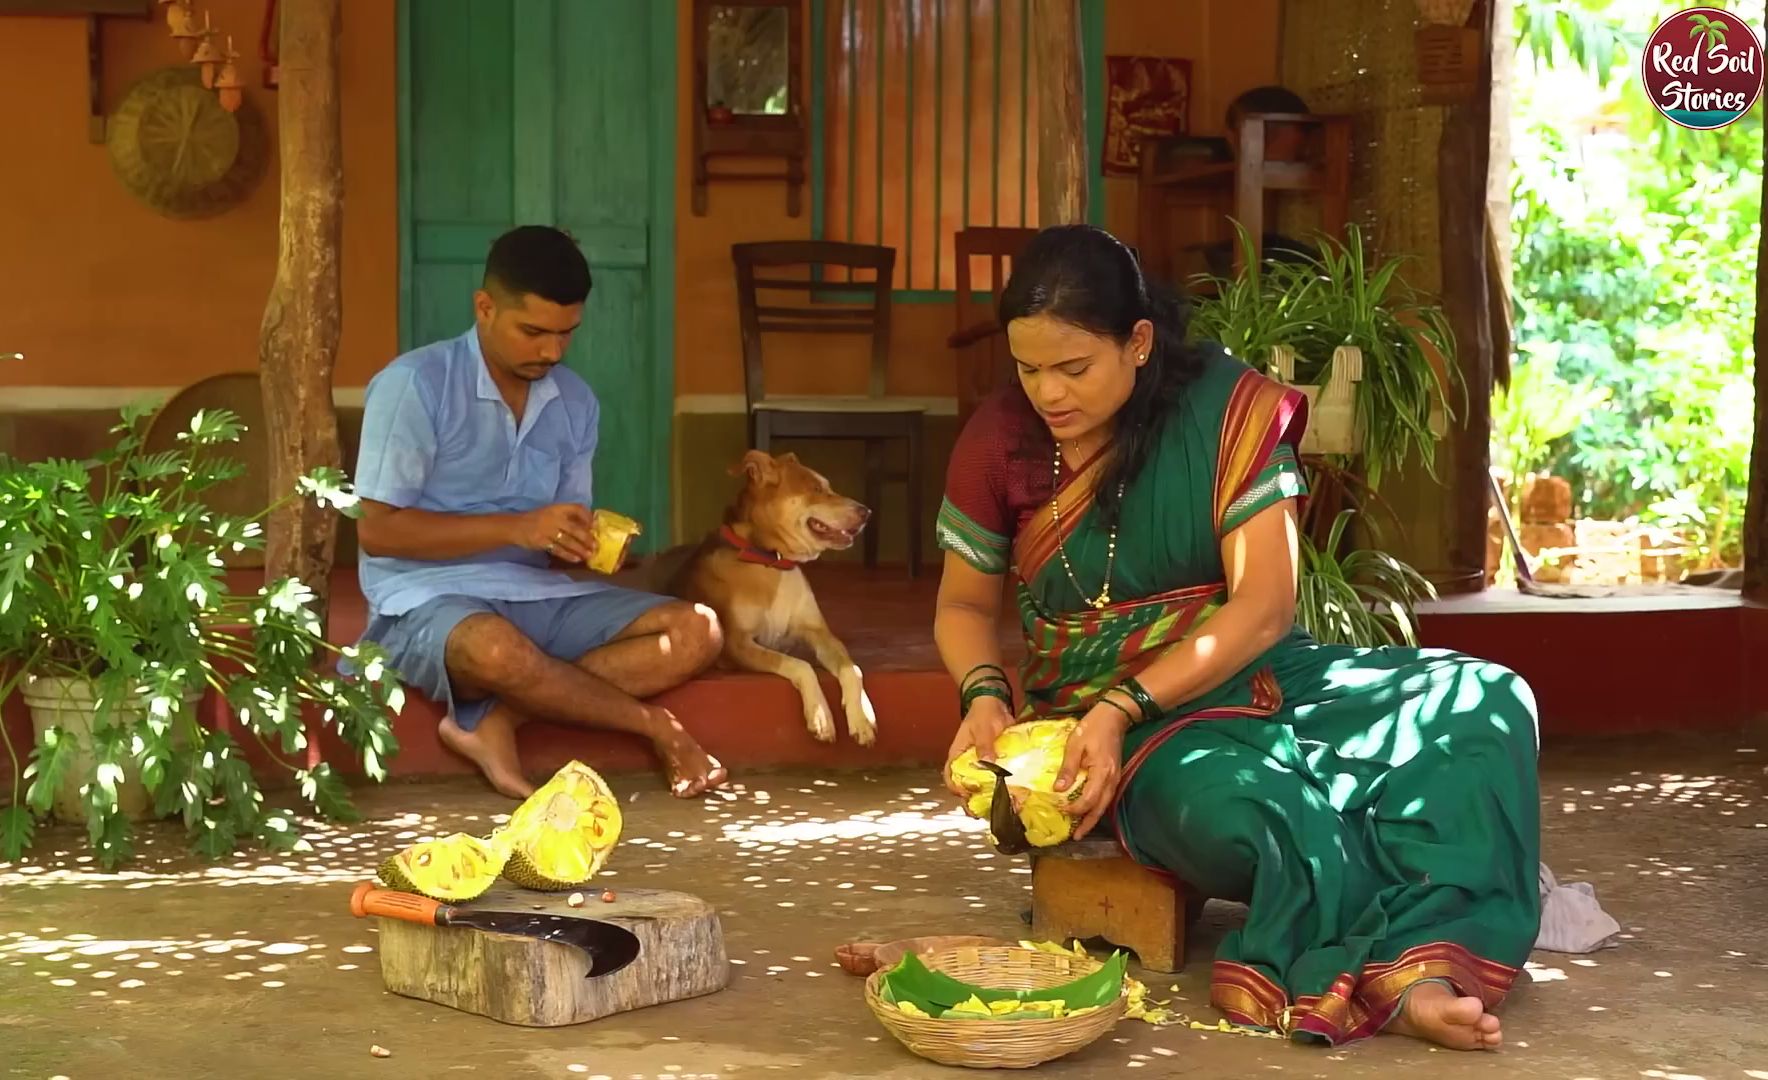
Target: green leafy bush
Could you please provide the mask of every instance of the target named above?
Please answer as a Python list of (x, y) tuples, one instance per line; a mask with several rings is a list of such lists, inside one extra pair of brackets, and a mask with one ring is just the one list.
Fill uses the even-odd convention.
[[(143, 452), (144, 407), (125, 410), (114, 447), (93, 459), (22, 462), (0, 455), (0, 701), (35, 677), (68, 678), (89, 685), (97, 702), (89, 740), (55, 726), (44, 731), (21, 772), (21, 749), (6, 741), (12, 796), (0, 812), (0, 859), (17, 859), (31, 846), (37, 818), (47, 813), (78, 759), (91, 755), (81, 791), (90, 843), (100, 864), (112, 868), (131, 857), (130, 825), (117, 797), (125, 776), (139, 775), (160, 815), (179, 815), (199, 852), (217, 858), (249, 838), (277, 850), (301, 844), (294, 812), (269, 808), (240, 747), (230, 735), (198, 724), (193, 700), (209, 688), (225, 696), (244, 731), (276, 759), (308, 749), (303, 708), (321, 713), (377, 780), (396, 747), (387, 714), (401, 708), (404, 693), (378, 647), (338, 649), (325, 641), (311, 589), (295, 578), (271, 582), (254, 594), (236, 596), (227, 586), (222, 553), (262, 547), (262, 514), (249, 518), (218, 513), (202, 503), (203, 491), (241, 474), (241, 466), (218, 451), (244, 430), (226, 411), (198, 412), (175, 450)], [(303, 799), (322, 815), (345, 819), (352, 813), (347, 791), (329, 764), (301, 767), (287, 762)], [(356, 502), (341, 472), (327, 469), (306, 476), (286, 499), (308, 498), (353, 514)], [(338, 653), (353, 657), (361, 675), (347, 679), (329, 669)]]

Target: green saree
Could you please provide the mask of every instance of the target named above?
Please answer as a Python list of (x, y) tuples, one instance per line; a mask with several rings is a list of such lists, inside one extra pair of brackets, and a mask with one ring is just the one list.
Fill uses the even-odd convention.
[[(1129, 731), (1113, 823), (1128, 855), (1208, 896), (1247, 902), (1246, 924), (1222, 940), (1212, 975), (1212, 1002), (1234, 1021), (1339, 1045), (1375, 1033), (1397, 1013), (1406, 989), (1422, 979), (1439, 978), (1494, 1007), (1508, 992), (1536, 938), (1539, 916), (1535, 710), (1527, 684), (1503, 667), (1444, 650), (1328, 647), (1297, 629), (1219, 686)], [(983, 406), (967, 426), (954, 453), (938, 529), (941, 544), (984, 573), (1013, 573), (1026, 645), (1024, 716), (1083, 714), (1104, 689), (1203, 629), (1226, 598), (1220, 539), (1262, 510), (1306, 492), (1295, 450), (1306, 422), (1305, 399), (1215, 349), (1167, 418), (1149, 462), (1124, 490), (1111, 593), (1129, 598), (1092, 610), (1105, 573), (1107, 538), (1090, 507), (1104, 455), (1059, 477), (1060, 518), (1050, 508), (1051, 438), (1014, 387)]]

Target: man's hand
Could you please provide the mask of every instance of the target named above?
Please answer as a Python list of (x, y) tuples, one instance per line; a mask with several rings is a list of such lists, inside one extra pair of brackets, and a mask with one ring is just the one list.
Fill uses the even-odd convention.
[(1071, 733), (1055, 787), (1058, 792), (1066, 791), (1079, 772), (1086, 772), (1084, 789), (1076, 800), (1063, 806), (1065, 813), (1080, 819), (1074, 829), (1074, 840), (1083, 839), (1094, 827), (1113, 802), (1121, 770), (1123, 743), (1129, 721), (1122, 712), (1108, 705), (1095, 705)]
[(523, 548), (544, 552), (563, 562), (581, 564), (594, 554), (596, 545), (590, 512), (582, 506), (574, 503), (561, 503), (542, 507), (519, 516), (514, 530), (515, 542)]

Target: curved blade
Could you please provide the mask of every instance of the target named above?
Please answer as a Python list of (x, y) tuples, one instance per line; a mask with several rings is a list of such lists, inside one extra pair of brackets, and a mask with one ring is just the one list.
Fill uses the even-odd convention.
[(488, 911), (464, 911), (455, 908), (447, 916), (447, 925), (471, 927), (492, 932), (522, 935), (573, 946), (584, 952), (589, 962), (586, 978), (599, 978), (620, 970), (636, 959), (640, 951), (640, 940), (629, 930), (615, 924), (591, 919), (543, 913)]
[(1014, 855), (1029, 851), (1031, 847), (1026, 837), (1025, 826), (1015, 810), (1006, 782), (1011, 773), (993, 761), (979, 761), (981, 766), (994, 774), (996, 778), (994, 791), (991, 799), (989, 819), (991, 832), (997, 849), (1001, 854)]

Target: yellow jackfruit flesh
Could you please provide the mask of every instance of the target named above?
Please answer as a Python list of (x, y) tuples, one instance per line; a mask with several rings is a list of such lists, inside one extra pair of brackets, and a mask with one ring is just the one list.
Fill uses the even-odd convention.
[[(1055, 785), (1067, 747), (1067, 740), (1079, 724), (1073, 719), (1031, 720), (1013, 725), (1002, 732), (995, 742), (995, 763), (1010, 774), (1006, 784), (1029, 843), (1037, 847), (1049, 847), (1069, 840), (1075, 820), (1063, 811), (1063, 806), (1082, 795), (1087, 775), (1081, 770), (1068, 789), (1057, 793)], [(967, 812), (978, 819), (987, 819), (994, 795), (997, 776), (982, 766), (972, 748), (959, 756), (951, 765), (952, 776), (969, 794), (965, 804)]]
[(380, 866), (378, 876), (388, 887), (451, 903), (472, 900), (486, 892), (504, 869), (506, 854), (501, 845), (462, 833), (456, 833), (442, 838), (416, 842), (387, 859)]
[(584, 764), (574, 761), (565, 766), (517, 808), (506, 825), (497, 832), (511, 852), (502, 875), (519, 886), (535, 890), (558, 891), (577, 887), (591, 880), (602, 867), (618, 839), (623, 822), (617, 798), (602, 778)]

